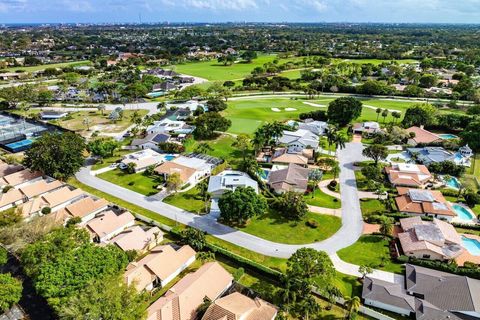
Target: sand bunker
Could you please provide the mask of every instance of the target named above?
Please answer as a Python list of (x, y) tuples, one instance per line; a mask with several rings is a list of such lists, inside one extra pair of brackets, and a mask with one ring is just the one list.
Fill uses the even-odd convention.
[(285, 111), (295, 111), (298, 109), (292, 108), (286, 108)]
[(281, 110), (278, 108), (271, 108), (272, 111), (276, 112), (280, 112)]

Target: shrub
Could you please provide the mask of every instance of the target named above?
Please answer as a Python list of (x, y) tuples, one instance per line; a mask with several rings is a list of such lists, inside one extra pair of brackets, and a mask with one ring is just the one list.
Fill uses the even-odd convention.
[(330, 188), (335, 189), (338, 183), (336, 180), (332, 180), (332, 182), (331, 180), (328, 186)]
[(0, 267), (6, 264), (8, 260), (8, 254), (7, 250), (2, 247), (0, 247)]
[(129, 184), (127, 185), (131, 186), (135, 185), (135, 182), (133, 181), (131, 181), (127, 183)]
[(72, 218), (67, 221), (66, 226), (67, 227), (79, 224), (82, 221), (80, 217), (77, 216)]
[(466, 194), (465, 193), (464, 198), (466, 202), (469, 207), (473, 207), (478, 204), (480, 204), (480, 195), (477, 194), (472, 192), (470, 192)]
[(234, 274), (232, 274), (235, 281), (239, 281), (244, 274), (245, 271), (243, 267), (241, 267), (237, 269), (232, 273)]
[(41, 213), (44, 215), (50, 214), (51, 212), (51, 208), (49, 207), (45, 207), (41, 209)]
[(6, 193), (14, 187), (10, 185), (6, 185), (2, 190), (3, 193)]
[(318, 226), (318, 222), (316, 220), (310, 219), (306, 221), (306, 225), (311, 228), (317, 228)]
[(409, 261), (409, 257), (404, 255), (401, 255), (397, 257), (397, 261), (401, 263), (407, 263)]

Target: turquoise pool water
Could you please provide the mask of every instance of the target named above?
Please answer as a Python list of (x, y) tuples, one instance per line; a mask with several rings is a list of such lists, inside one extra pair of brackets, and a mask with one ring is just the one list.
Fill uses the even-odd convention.
[(270, 170), (262, 169), (261, 169), (259, 173), (259, 174), (261, 178), (261, 179), (266, 180), (268, 179), (268, 176), (270, 172)]
[(469, 253), (475, 256), (480, 256), (480, 243), (479, 241), (475, 239), (471, 239), (466, 237), (462, 237), (462, 245), (466, 248)]
[(456, 204), (455, 203), (452, 207), (456, 213), (459, 219), (467, 221), (471, 221), (474, 217), (472, 215), (467, 209), (460, 205)]
[(445, 140), (456, 139), (459, 137), (453, 134), (438, 134), (438, 136)]
[(27, 140), (24, 140), (12, 143), (6, 145), (6, 147), (11, 148), (13, 152), (23, 150), (31, 145), (33, 141), (29, 139), (25, 139)]
[(457, 178), (453, 177), (452, 177), (446, 182), (446, 186), (456, 189), (460, 189), (461, 185)]
[(176, 158), (175, 157), (174, 155), (167, 155), (163, 158), (167, 161), (170, 161)]

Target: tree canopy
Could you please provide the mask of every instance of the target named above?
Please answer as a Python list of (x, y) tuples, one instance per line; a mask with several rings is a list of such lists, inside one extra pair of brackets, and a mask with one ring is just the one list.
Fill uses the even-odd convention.
[(10, 309), (14, 304), (18, 303), (21, 297), (23, 288), (21, 281), (13, 277), (9, 274), (0, 274), (0, 311), (4, 312)]
[(437, 111), (435, 107), (429, 104), (426, 103), (422, 104), (418, 104), (408, 108), (405, 113), (404, 118), (402, 122), (403, 126), (407, 128), (413, 126), (420, 126), (422, 125), (427, 126), (431, 125), (435, 123), (435, 118)]
[(83, 153), (85, 150), (86, 146), (83, 138), (76, 134), (71, 132), (60, 133), (56, 132), (46, 133), (32, 143), (32, 147), (25, 152), (24, 164), (33, 170), (38, 170), (47, 175), (61, 180), (65, 180), (75, 174), (81, 167), (84, 163), (85, 159)]
[(261, 215), (265, 213), (267, 209), (267, 204), (263, 196), (256, 194), (254, 189), (250, 187), (239, 187), (234, 191), (229, 190), (224, 193), (219, 200), (219, 206), (221, 213), (221, 217), (224, 221), (241, 225), (246, 223), (251, 218), (257, 215)]
[(210, 139), (216, 136), (216, 131), (226, 131), (231, 125), (231, 120), (227, 119), (223, 117), (217, 112), (209, 112), (201, 115), (196, 118), (195, 123), (196, 128), (193, 133), (196, 139)]
[(341, 97), (329, 103), (327, 111), (327, 116), (330, 122), (334, 123), (340, 126), (345, 126), (353, 120), (357, 119), (361, 115), (362, 109), (362, 102), (354, 97)]

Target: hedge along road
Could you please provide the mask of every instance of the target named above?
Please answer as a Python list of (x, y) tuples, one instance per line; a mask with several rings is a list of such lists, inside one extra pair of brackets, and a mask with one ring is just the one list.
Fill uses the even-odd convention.
[[(153, 197), (148, 197), (103, 180), (92, 175), (89, 167), (84, 167), (77, 173), (76, 178), (82, 183), (154, 212), (185, 225), (191, 226), (206, 232), (216, 237), (255, 252), (272, 257), (289, 258), (294, 252), (303, 247), (311, 248), (327, 252), (331, 257), (336, 269), (340, 272), (359, 277), (358, 266), (344, 262), (336, 255), (336, 251), (354, 244), (362, 234), (363, 223), (353, 167), (354, 162), (363, 160), (362, 151), (364, 146), (360, 143), (348, 143), (344, 149), (338, 150), (338, 157), (341, 170), (339, 176), (339, 181), (341, 186), (342, 214), (342, 227), (331, 237), (323, 241), (304, 245), (291, 245), (272, 242), (227, 226), (217, 222), (214, 218), (208, 215), (200, 216), (167, 204)], [(392, 282), (400, 280), (394, 274), (382, 271), (375, 271), (371, 276)]]

